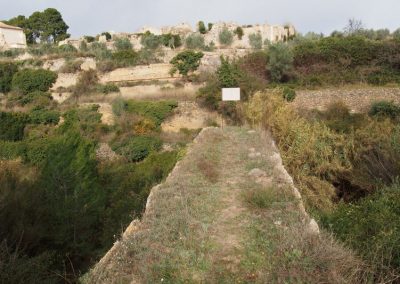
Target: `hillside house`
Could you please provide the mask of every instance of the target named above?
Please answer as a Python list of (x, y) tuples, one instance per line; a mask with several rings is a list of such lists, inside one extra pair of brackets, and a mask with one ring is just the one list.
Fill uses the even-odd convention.
[(5, 50), (13, 48), (25, 48), (27, 47), (26, 42), (26, 37), (24, 33), (23, 29), (22, 29), (18, 27), (8, 25), (1, 22), (0, 23), (0, 50)]

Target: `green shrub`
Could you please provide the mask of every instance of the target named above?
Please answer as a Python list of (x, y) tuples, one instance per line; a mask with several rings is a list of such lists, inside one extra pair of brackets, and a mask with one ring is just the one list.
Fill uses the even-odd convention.
[(211, 31), (213, 27), (214, 24), (212, 23), (208, 23), (208, 31)]
[(38, 91), (47, 92), (52, 85), (56, 82), (57, 77), (58, 77), (56, 73), (48, 70), (38, 69), (39, 70), (29, 69), (25, 69), (20, 71), (19, 71), (13, 76), (12, 85), (12, 89), (23, 94), (32, 93), (30, 92)]
[(177, 107), (177, 101), (158, 101), (154, 102), (150, 101), (138, 101), (130, 100), (126, 102), (126, 106), (125, 108), (127, 112), (138, 114), (151, 119), (155, 122), (157, 126), (160, 126), (163, 121), (171, 114), (173, 109)]
[(40, 43), (42, 44), (37, 44), (29, 46), (28, 49), (28, 53), (29, 53), (35, 56), (41, 56), (55, 54), (59, 51), (58, 50), (57, 45), (52, 44), (48, 43)]
[(87, 52), (89, 50), (88, 47), (87, 42), (85, 41), (81, 41), (79, 47), (79, 51), (82, 52)]
[(188, 36), (185, 41), (186, 48), (191, 49), (199, 49), (201, 50), (205, 48), (205, 43), (204, 38), (201, 34), (195, 33), (193, 33)]
[(38, 124), (58, 124), (58, 123), (60, 119), (60, 113), (57, 111), (48, 110), (43, 108), (34, 108), (29, 114), (29, 119), (31, 123)]
[(11, 90), (12, 84), (12, 79), (15, 73), (17, 73), (18, 69), (17, 65), (16, 65), (12, 63), (0, 63), (0, 93), (7, 93)]
[(228, 28), (224, 27), (220, 32), (218, 36), (218, 37), (220, 44), (227, 46), (231, 45), (233, 41), (233, 34)]
[(113, 150), (131, 162), (138, 162), (146, 158), (152, 151), (157, 151), (161, 148), (162, 144), (161, 140), (157, 138), (153, 137), (141, 136), (136, 136), (138, 137), (133, 137), (121, 143), (116, 143), (112, 146)]
[(392, 75), (387, 72), (379, 71), (371, 73), (367, 76), (367, 80), (368, 84), (374, 85), (377, 86), (382, 86), (392, 81), (393, 81)]
[(104, 43), (94, 42), (90, 45), (89, 52), (91, 52), (96, 58), (96, 59), (100, 61), (103, 60), (111, 59), (112, 55), (112, 53), (111, 51), (107, 49), (107, 47)]
[(113, 53), (112, 56), (112, 58), (116, 64), (120, 67), (122, 67), (133, 66), (137, 64), (138, 60), (138, 53), (135, 51), (131, 49), (124, 49), (126, 50), (121, 50)]
[(389, 276), (390, 269), (400, 272), (400, 184), (395, 184), (389, 187), (377, 190), (377, 192), (357, 202), (348, 204), (341, 203), (333, 213), (322, 218), (322, 224), (329, 229), (341, 240), (354, 249), (368, 261), (375, 270), (377, 279), (383, 276)]
[(244, 32), (242, 28), (243, 27), (237, 27), (234, 32), (237, 36), (239, 40), (241, 40), (244, 34)]
[(249, 40), (250, 46), (254, 49), (262, 49), (262, 43), (263, 45), (261, 33), (254, 33), (249, 35)]
[(92, 43), (96, 41), (96, 38), (92, 36), (84, 36), (85, 41), (88, 43)]
[(21, 141), (15, 141), (17, 142), (12, 141), (8, 141), (0, 140), (0, 160), (13, 160), (18, 158), (19, 157), (24, 157), (26, 152), (26, 146), (25, 142)]
[(229, 60), (221, 56), (220, 61), (221, 59), (221, 64), (217, 70), (216, 74), (221, 87), (222, 88), (228, 88), (239, 87), (239, 82), (240, 78), (242, 75), (242, 73), (237, 64), (233, 63), (230, 63)]
[(98, 93), (99, 92), (105, 94), (107, 94), (115, 92), (119, 92), (119, 87), (114, 84), (110, 83), (108, 84), (102, 85), (98, 85), (96, 89)]
[(100, 34), (103, 36), (105, 36), (107, 41), (111, 40), (112, 38), (111, 34), (108, 32), (104, 32)]
[(113, 113), (117, 116), (121, 116), (122, 113), (126, 111), (128, 104), (127, 102), (120, 98), (116, 98), (112, 103), (112, 107)]
[(117, 51), (121, 51), (130, 50), (133, 48), (132, 44), (128, 38), (119, 38), (115, 40), (114, 45), (114, 46)]
[(203, 21), (199, 21), (197, 25), (198, 29), (198, 31), (202, 34), (206, 34), (207, 32), (207, 30)]
[(141, 38), (141, 43), (144, 48), (154, 50), (158, 48), (162, 43), (162, 38), (149, 32), (144, 33)]
[(170, 48), (174, 49), (179, 47), (182, 46), (182, 41), (180, 35), (176, 34), (177, 35), (173, 34), (169, 33), (170, 34), (165, 34), (161, 35), (161, 40), (163, 45)]
[(20, 49), (8, 49), (10, 50), (0, 51), (0, 57), (13, 58), (15, 58), (24, 53), (24, 50)]
[(400, 106), (397, 105), (392, 102), (386, 101), (379, 101), (374, 103), (373, 103), (369, 111), (369, 115), (379, 117), (387, 117), (393, 119), (397, 119), (400, 115)]
[(291, 102), (295, 99), (296, 95), (296, 94), (295, 90), (287, 87), (286, 86), (283, 90), (283, 97), (286, 101)]
[(36, 91), (25, 95), (23, 95), (19, 97), (18, 102), (22, 106), (30, 104), (37, 106), (47, 106), (51, 103), (52, 99), (52, 97), (50, 93), (38, 91)]
[(24, 130), (26, 125), (29, 121), (28, 115), (21, 113), (16, 113), (0, 112), (0, 140), (13, 141), (23, 140), (22, 139), (24, 135)]
[(283, 43), (278, 43), (270, 46), (268, 50), (269, 59), (268, 63), (268, 67), (271, 77), (272, 81), (277, 82), (281, 82), (286, 74), (292, 69), (293, 59), (293, 55), (288, 45)]
[(200, 65), (201, 60), (204, 55), (202, 52), (196, 52), (191, 50), (187, 50), (180, 53), (173, 58), (170, 62), (174, 67), (173, 68), (170, 74), (174, 74), (178, 70), (180, 74), (184, 76), (188, 76), (189, 72), (193, 72), (197, 70), (197, 69)]
[(59, 52), (64, 53), (77, 53), (78, 51), (75, 47), (69, 44), (65, 44), (58, 47)]

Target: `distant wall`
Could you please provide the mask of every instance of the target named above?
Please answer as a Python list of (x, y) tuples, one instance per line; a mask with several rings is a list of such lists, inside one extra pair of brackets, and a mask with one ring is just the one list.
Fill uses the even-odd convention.
[(2, 47), (11, 48), (26, 48), (26, 38), (24, 32), (21, 30), (12, 29), (0, 28), (0, 35), (3, 39), (4, 46)]

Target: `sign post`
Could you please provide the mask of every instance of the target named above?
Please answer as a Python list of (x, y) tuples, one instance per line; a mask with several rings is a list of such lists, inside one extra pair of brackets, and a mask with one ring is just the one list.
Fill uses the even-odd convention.
[[(222, 101), (240, 101), (240, 88), (223, 88), (222, 91)], [(223, 118), (221, 114), (221, 127), (223, 130)]]

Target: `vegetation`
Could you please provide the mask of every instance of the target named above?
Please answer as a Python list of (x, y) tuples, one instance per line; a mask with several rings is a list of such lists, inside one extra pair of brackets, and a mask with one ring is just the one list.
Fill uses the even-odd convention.
[(205, 55), (201, 52), (196, 52), (191, 50), (187, 50), (180, 53), (173, 58), (170, 62), (173, 66), (173, 68), (170, 73), (173, 75), (177, 72), (175, 71), (179, 71), (179, 75), (180, 74), (184, 76), (187, 77), (190, 72), (195, 72), (200, 65), (201, 58)]
[(13, 76), (12, 83), (12, 90), (24, 94), (26, 94), (37, 91), (47, 92), (51, 86), (55, 83), (57, 78), (57, 74), (51, 71), (42, 69), (35, 70), (33, 69), (24, 69), (19, 71)]
[(268, 66), (272, 81), (277, 82), (282, 82), (288, 79), (285, 78), (292, 67), (293, 59), (293, 55), (291, 51), (287, 45), (282, 43), (278, 43), (276, 44), (270, 45), (268, 50), (269, 58)]
[(244, 34), (244, 32), (242, 28), (243, 27), (237, 27), (234, 32), (235, 34), (236, 36), (237, 34), (238, 39), (241, 40)]
[(202, 34), (206, 34), (207, 32), (207, 31), (206, 27), (203, 21), (199, 21), (197, 25), (198, 29), (198, 31)]
[(127, 38), (119, 38), (115, 40), (114, 45), (115, 49), (118, 51), (120, 51), (131, 50), (133, 47), (129, 39)]
[(185, 43), (187, 49), (192, 49), (203, 50), (205, 47), (204, 37), (200, 34), (192, 33), (194, 34), (191, 34), (186, 38)]
[(249, 40), (250, 46), (254, 49), (262, 49), (262, 43), (263, 45), (262, 37), (260, 33), (254, 33), (249, 35)]
[(225, 45), (223, 46), (228, 46), (232, 44), (233, 40), (233, 34), (227, 27), (223, 28), (221, 32), (219, 33), (218, 37), (220, 44)]
[(41, 12), (37, 11), (32, 14), (29, 18), (21, 15), (6, 21), (6, 23), (12, 25), (20, 27), (24, 29), (24, 32), (27, 38), (27, 42), (31, 44), (35, 44), (39, 40), (42, 42), (52, 42), (56, 43), (65, 39), (70, 36), (67, 32), (69, 27), (64, 21), (60, 12), (53, 8), (49, 8)]
[(0, 93), (7, 93), (11, 90), (12, 84), (12, 79), (15, 73), (17, 73), (18, 69), (18, 68), (15, 64), (11, 63), (0, 63)]

